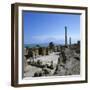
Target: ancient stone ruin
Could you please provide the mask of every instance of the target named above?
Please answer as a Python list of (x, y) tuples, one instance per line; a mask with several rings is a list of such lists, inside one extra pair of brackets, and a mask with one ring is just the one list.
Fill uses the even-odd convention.
[[(28, 47), (24, 48), (24, 68), (29, 67), (29, 65), (32, 69), (31, 69), (33, 73), (32, 77), (48, 76), (53, 76), (53, 75), (57, 76), (72, 75), (76, 75), (80, 74), (80, 41), (76, 41), (78, 42), (76, 44), (72, 44), (71, 40), (71, 36), (69, 39), (69, 45), (68, 42), (67, 37), (68, 39), (67, 32), (67, 28), (65, 25), (65, 44), (63, 45), (54, 45), (53, 42), (49, 42), (51, 43), (46, 47), (37, 46), (32, 48)], [(28, 75), (27, 72), (25, 73), (26, 77)], [(27, 71), (26, 69), (23, 71)], [(33, 69), (34, 67), (36, 69)]]

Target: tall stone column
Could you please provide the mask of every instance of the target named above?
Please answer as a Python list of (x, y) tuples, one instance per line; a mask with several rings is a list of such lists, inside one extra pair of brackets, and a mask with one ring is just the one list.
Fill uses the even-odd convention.
[(71, 37), (69, 37), (69, 44), (71, 47)]
[(69, 37), (69, 49), (71, 46), (71, 37)]
[(65, 25), (65, 46), (67, 46), (67, 27)]

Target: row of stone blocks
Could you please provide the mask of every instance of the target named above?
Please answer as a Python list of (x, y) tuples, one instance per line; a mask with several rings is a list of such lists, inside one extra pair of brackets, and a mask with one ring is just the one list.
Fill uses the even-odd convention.
[(33, 48), (27, 48), (29, 49), (25, 48), (24, 49), (24, 54), (26, 58), (33, 57), (38, 57), (40, 55), (45, 56), (43, 55), (48, 55), (53, 52), (59, 52), (61, 48), (60, 45), (58, 46), (54, 46), (54, 48), (52, 49), (48, 48), (50, 47), (45, 47)]

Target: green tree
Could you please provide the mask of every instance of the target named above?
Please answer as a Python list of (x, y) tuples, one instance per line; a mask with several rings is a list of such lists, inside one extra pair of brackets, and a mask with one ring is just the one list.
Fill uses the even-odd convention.
[(52, 42), (49, 43), (49, 47), (52, 51), (54, 48), (54, 43)]
[(41, 46), (37, 44), (36, 47), (40, 48), (39, 47)]

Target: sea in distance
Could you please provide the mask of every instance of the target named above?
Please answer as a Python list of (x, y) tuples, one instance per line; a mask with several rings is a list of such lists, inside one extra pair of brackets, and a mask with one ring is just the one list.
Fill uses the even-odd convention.
[[(48, 47), (49, 45), (49, 43), (41, 43), (43, 44), (24, 44), (24, 48), (25, 47), (33, 48), (38, 46), (36, 45), (39, 45), (41, 47)], [(54, 45), (61, 45), (59, 44), (55, 44), (54, 42)], [(62, 43), (62, 45), (63, 45), (63, 44)]]

